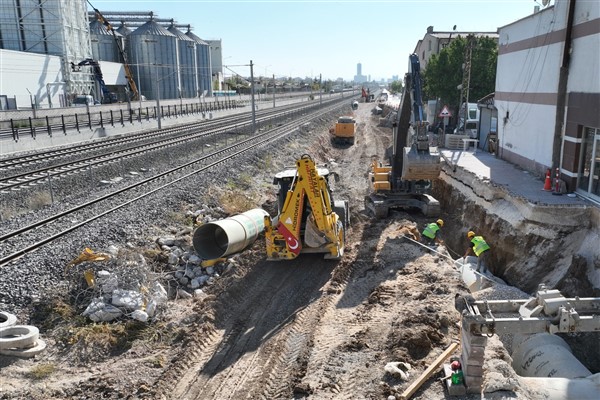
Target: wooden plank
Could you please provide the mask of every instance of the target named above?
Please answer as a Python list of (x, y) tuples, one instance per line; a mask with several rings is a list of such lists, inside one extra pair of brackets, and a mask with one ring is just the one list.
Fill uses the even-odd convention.
[(423, 383), (431, 377), (436, 371), (439, 366), (459, 347), (458, 343), (454, 342), (420, 375), (418, 379), (414, 382), (404, 391), (400, 397), (401, 400), (407, 400), (421, 387)]

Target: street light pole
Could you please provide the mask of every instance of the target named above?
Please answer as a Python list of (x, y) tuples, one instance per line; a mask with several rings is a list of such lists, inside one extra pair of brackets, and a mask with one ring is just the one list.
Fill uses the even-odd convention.
[(161, 119), (160, 98), (160, 84), (158, 70), (158, 64), (155, 64), (156, 74), (156, 95), (157, 109), (157, 113), (158, 129), (162, 129), (161, 123)]
[(276, 90), (275, 85), (276, 87), (275, 80), (275, 76), (273, 73), (273, 108), (275, 108), (276, 107), (275, 102), (275, 94)]
[(255, 103), (255, 99), (254, 95), (255, 89), (253, 73), (253, 63), (251, 59), (250, 61), (250, 65), (251, 87), (251, 96), (252, 118), (252, 133), (256, 133), (256, 116)]
[(322, 91), (323, 93), (322, 84), (322, 74), (320, 74), (319, 83), (320, 105), (322, 105)]

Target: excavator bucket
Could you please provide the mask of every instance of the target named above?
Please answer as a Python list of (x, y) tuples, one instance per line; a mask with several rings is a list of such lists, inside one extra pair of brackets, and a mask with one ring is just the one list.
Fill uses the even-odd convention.
[(440, 155), (435, 153), (417, 151), (415, 147), (405, 147), (404, 150), (402, 172), (401, 178), (408, 181), (415, 180), (434, 180), (439, 177), (441, 170)]

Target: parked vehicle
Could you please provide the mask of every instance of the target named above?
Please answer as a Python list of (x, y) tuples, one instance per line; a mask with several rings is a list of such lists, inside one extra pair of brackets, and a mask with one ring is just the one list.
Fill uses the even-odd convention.
[(97, 102), (95, 102), (93, 96), (89, 95), (77, 95), (74, 99), (72, 103), (72, 107), (80, 107), (91, 106), (96, 105)]

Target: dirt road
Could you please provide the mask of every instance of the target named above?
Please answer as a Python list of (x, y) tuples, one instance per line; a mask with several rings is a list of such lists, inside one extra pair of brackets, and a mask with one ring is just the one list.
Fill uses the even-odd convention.
[[(306, 397), (321, 399), (364, 398), (380, 399), (399, 392), (407, 383), (385, 373), (384, 368), (387, 362), (402, 361), (413, 365), (412, 376), (416, 376), (458, 336), (458, 314), (453, 308), (454, 292), (464, 291), (448, 260), (440, 256), (427, 254), (424, 249), (400, 237), (398, 231), (404, 226), (415, 226), (412, 216), (396, 212), (386, 221), (374, 221), (364, 213), (363, 199), (366, 192), (368, 168), (372, 155), (382, 159), (391, 142), (391, 128), (378, 127), (378, 117), (371, 114), (372, 105), (362, 103), (355, 113), (358, 126), (356, 143), (352, 146), (332, 146), (326, 133), (317, 134), (315, 142), (306, 147), (307, 152), (339, 173), (340, 181), (334, 186), (334, 197), (350, 199), (352, 229), (348, 238), (349, 244), (343, 261), (336, 263), (315, 255), (305, 255), (291, 262), (268, 263), (260, 257), (261, 245), (255, 246), (257, 260), (242, 277), (210, 306), (214, 311), (214, 327), (208, 335), (201, 334), (183, 363), (185, 367), (167, 372), (160, 380), (161, 394), (173, 399), (301, 398)], [(439, 382), (431, 382), (424, 398), (443, 398), (443, 388)]]

